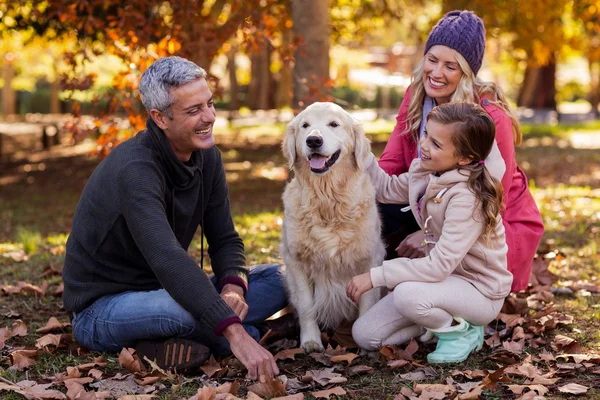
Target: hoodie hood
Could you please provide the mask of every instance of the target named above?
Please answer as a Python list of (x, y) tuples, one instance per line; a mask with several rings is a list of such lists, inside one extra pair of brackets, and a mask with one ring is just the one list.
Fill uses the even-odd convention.
[(167, 178), (173, 189), (180, 190), (184, 190), (196, 184), (198, 179), (200, 179), (202, 174), (203, 158), (201, 150), (192, 152), (190, 160), (185, 164), (177, 158), (164, 132), (157, 126), (150, 116), (147, 121), (147, 130), (153, 145), (159, 156), (161, 162), (165, 169)]

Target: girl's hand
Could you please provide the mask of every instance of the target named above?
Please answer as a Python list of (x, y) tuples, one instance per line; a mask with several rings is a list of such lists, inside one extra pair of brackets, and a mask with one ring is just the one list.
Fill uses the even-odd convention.
[(368, 272), (363, 274), (353, 277), (347, 286), (346, 291), (348, 297), (354, 302), (358, 304), (361, 295), (365, 292), (373, 288), (373, 285), (370, 277), (370, 273)]

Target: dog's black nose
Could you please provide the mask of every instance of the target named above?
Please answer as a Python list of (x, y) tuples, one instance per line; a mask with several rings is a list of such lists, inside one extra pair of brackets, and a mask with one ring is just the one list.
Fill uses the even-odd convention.
[(306, 139), (306, 143), (309, 148), (314, 149), (319, 147), (322, 146), (323, 142), (323, 138), (321, 136), (311, 135)]

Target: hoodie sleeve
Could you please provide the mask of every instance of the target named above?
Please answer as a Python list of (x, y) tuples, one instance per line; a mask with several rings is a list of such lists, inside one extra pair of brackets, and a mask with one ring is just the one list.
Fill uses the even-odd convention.
[[(219, 281), (219, 286), (229, 283), (237, 284), (247, 291), (248, 287), (248, 270), (245, 257), (243, 242), (235, 228), (231, 213), (225, 172), (220, 152), (214, 147), (210, 149), (210, 153), (205, 155), (205, 162), (214, 163), (215, 170), (211, 187), (204, 190), (210, 190), (207, 206), (204, 212), (204, 232), (209, 246), (208, 250), (214, 272)], [(204, 198), (206, 199), (206, 192)]]
[(119, 203), (128, 228), (139, 249), (163, 288), (185, 309), (192, 314), (199, 323), (210, 328), (215, 334), (220, 335), (225, 327), (231, 323), (241, 321), (228, 305), (223, 301), (205, 272), (200, 269), (197, 264), (180, 245), (170, 226), (165, 212), (166, 206), (164, 200), (164, 182), (161, 178), (162, 175), (157, 166), (149, 162), (134, 162), (129, 164), (118, 174), (117, 185)]
[(405, 173), (397, 176), (395, 175), (391, 176), (386, 173), (375, 160), (375, 156), (371, 154), (371, 159), (368, 164), (367, 171), (374, 187), (376, 191), (376, 198), (378, 202), (389, 204), (404, 204), (409, 202), (408, 197), (408, 188), (409, 174)]
[(382, 266), (371, 269), (370, 274), (374, 287), (385, 286), (392, 289), (397, 285), (406, 281), (429, 282), (439, 282), (445, 280), (458, 266), (481, 235), (483, 228), (482, 222), (477, 222), (473, 216), (475, 196), (467, 194), (461, 194), (450, 199), (445, 215), (442, 232), (435, 246), (426, 257), (414, 259), (400, 258), (384, 261)]

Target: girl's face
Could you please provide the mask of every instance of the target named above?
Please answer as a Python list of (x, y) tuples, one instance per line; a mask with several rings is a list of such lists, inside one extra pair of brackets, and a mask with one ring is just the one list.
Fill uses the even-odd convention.
[(452, 142), (451, 136), (455, 134), (453, 125), (445, 125), (430, 119), (427, 123), (423, 136), (420, 141), (421, 155), (421, 165), (426, 169), (434, 171), (440, 174), (464, 165), (468, 164), (473, 160), (457, 155), (456, 149)]
[(423, 71), (423, 82), (426, 93), (428, 96), (435, 99), (438, 105), (449, 102), (457, 88), (463, 73), (456, 58), (452, 49), (446, 46), (440, 45), (432, 46), (424, 58)]

